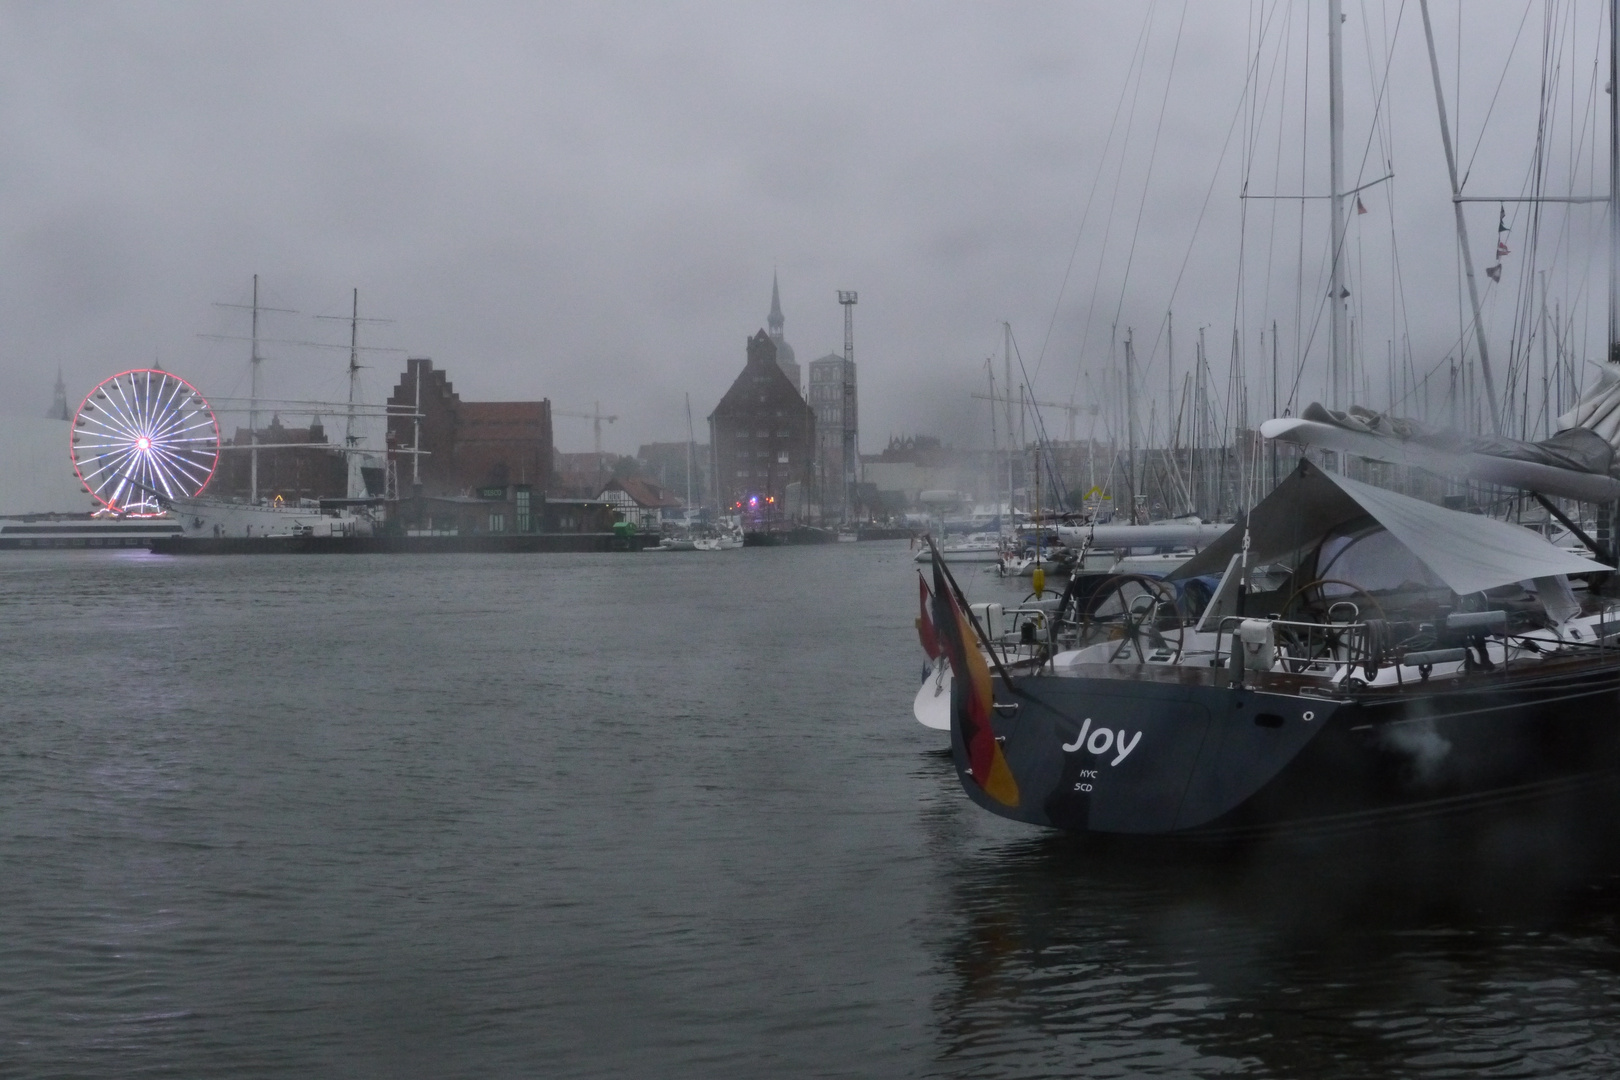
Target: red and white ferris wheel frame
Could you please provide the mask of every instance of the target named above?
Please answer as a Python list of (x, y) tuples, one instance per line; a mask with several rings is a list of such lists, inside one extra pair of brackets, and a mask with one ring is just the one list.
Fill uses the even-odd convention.
[(214, 475), (219, 459), (220, 437), (217, 419), (206, 400), (188, 381), (160, 369), (141, 368), (123, 371), (102, 381), (87, 394), (75, 413), (70, 436), (70, 455), (76, 475), (89, 493), (110, 511), (134, 515), (162, 513), (159, 497), (185, 497), (199, 495)]

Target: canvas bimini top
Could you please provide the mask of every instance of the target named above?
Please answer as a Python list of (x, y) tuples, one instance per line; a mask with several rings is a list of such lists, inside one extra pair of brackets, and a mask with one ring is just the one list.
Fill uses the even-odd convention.
[[(1314, 547), (1335, 530), (1371, 516), (1453, 592), (1464, 595), (1532, 579), (1608, 571), (1612, 568), (1559, 547), (1528, 528), (1482, 516), (1453, 510), (1323, 471), (1306, 461), (1250, 512), (1247, 522), (1250, 566), (1283, 560)], [(1178, 580), (1222, 573), (1243, 545), (1245, 522), (1241, 522), (1169, 576)]]

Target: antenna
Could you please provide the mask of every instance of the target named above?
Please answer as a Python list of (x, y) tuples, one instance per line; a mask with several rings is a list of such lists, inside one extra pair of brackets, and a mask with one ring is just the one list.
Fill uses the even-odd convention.
[(838, 301), (844, 310), (844, 367), (842, 383), (843, 405), (841, 416), (842, 484), (841, 519), (847, 521), (850, 513), (854, 486), (858, 476), (858, 426), (856, 412), (857, 405), (854, 360), (853, 308), (858, 302), (857, 291), (838, 290)]

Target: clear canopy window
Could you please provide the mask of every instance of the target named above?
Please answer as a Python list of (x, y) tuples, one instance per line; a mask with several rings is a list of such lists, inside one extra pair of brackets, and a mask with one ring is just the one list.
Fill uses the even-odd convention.
[[(1330, 535), (1322, 544), (1317, 561), (1317, 577), (1346, 582), (1368, 593), (1387, 592), (1399, 590), (1444, 588), (1445, 584), (1403, 544), (1382, 527)], [(1354, 591), (1345, 584), (1328, 584), (1323, 586), (1324, 596), (1344, 596)]]

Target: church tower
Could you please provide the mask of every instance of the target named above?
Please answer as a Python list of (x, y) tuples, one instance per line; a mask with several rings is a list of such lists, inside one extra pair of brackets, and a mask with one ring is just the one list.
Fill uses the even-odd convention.
[(59, 367), (55, 385), (53, 401), (49, 411), (47, 417), (54, 420), (71, 421), (72, 417), (66, 398), (66, 389), (62, 374)]
[(803, 392), (800, 368), (796, 361), (794, 352), (783, 336), (783, 329), (785, 321), (781, 308), (777, 275), (773, 272), (772, 302), (767, 322), (769, 336), (776, 348), (776, 361), (795, 388)]

